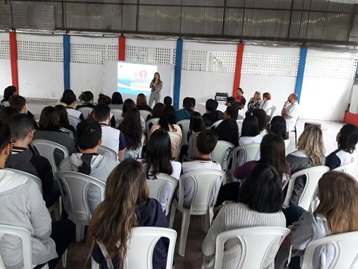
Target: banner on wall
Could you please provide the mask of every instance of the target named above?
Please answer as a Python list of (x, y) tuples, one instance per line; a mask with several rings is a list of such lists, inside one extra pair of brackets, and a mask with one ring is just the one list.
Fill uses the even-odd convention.
[(131, 94), (136, 95), (142, 93), (146, 95), (150, 95), (151, 90), (149, 86), (154, 76), (154, 73), (157, 72), (158, 67), (155, 65), (141, 64), (124, 62), (119, 60), (118, 64), (117, 75), (117, 91), (123, 94)]

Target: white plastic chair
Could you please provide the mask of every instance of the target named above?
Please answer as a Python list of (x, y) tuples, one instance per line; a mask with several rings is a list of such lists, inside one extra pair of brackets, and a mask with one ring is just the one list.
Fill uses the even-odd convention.
[(68, 149), (64, 146), (58, 143), (49, 140), (37, 139), (36, 139), (31, 142), (31, 146), (39, 153), (39, 155), (44, 157), (48, 159), (51, 165), (54, 175), (55, 175), (58, 170), (58, 168), (55, 159), (55, 149), (60, 150), (63, 154), (64, 158), (68, 157), (69, 153)]
[(235, 179), (234, 174), (236, 167), (240, 166), (249, 161), (256, 160), (258, 159), (260, 148), (260, 144), (258, 143), (251, 143), (253, 144), (248, 144), (234, 148), (231, 153), (231, 155), (229, 159), (229, 163), (231, 163), (231, 166), (229, 172), (228, 172), (231, 178), (231, 179)]
[(172, 200), (176, 187), (178, 183), (178, 180), (174, 178), (173, 177), (163, 173), (161, 173), (156, 175), (156, 179), (148, 179), (147, 182), (149, 189), (149, 197), (153, 198), (159, 201), (162, 206), (165, 215), (168, 215), (169, 213)]
[(145, 122), (149, 114), (150, 116), (151, 114), (152, 113), (146, 110), (139, 110), (140, 114), (144, 120)]
[(80, 119), (75, 117), (71, 115), (68, 115), (69, 124), (75, 128), (75, 130), (77, 126), (81, 121)]
[[(157, 242), (163, 237), (167, 238), (169, 239), (169, 243), (166, 266), (165, 269), (172, 269), (173, 265), (173, 260), (176, 240), (177, 234), (175, 230), (166, 228), (154, 227), (137, 227), (132, 229), (132, 233), (128, 242), (127, 255), (124, 264), (124, 269), (132, 269), (136, 268), (145, 269), (153, 269), (153, 253)], [(99, 264), (96, 263), (92, 257), (92, 269), (99, 269)]]
[(272, 119), (273, 115), (276, 110), (277, 107), (273, 105), (271, 108), (270, 107), (266, 113), (268, 116), (269, 114), (270, 121)]
[(110, 111), (113, 115), (116, 121), (116, 127), (118, 127), (120, 123), (120, 120), (122, 116), (123, 112), (121, 109), (111, 109)]
[(77, 110), (81, 112), (85, 120), (86, 119), (87, 119), (89, 115), (93, 109), (94, 108), (89, 107), (85, 106), (87, 107), (81, 107), (77, 109)]
[(217, 127), (223, 120), (219, 120), (215, 122), (208, 128), (212, 129)]
[(190, 120), (186, 119), (184, 120), (179, 121), (178, 120), (177, 125), (179, 125), (182, 131), (182, 139), (181, 144), (184, 145), (188, 145), (188, 133), (190, 124)]
[(237, 238), (241, 244), (241, 254), (239, 266), (237, 268), (243, 269), (248, 268), (263, 268), (263, 264), (272, 245), (277, 244), (276, 252), (278, 251), (279, 247), (286, 236), (289, 234), (290, 230), (282, 227), (260, 226), (258, 227), (253, 227), (234, 229), (220, 233), (216, 239), (215, 264), (214, 269), (221, 269), (224, 255), (224, 247), (227, 240)]
[(349, 164), (342, 165), (332, 170), (336, 171), (343, 172), (344, 172), (348, 174), (352, 175), (355, 168), (356, 168), (357, 164), (356, 162), (350, 162), (352, 163), (347, 163)]
[(146, 131), (149, 132), (149, 131), (153, 125), (157, 124), (159, 122), (159, 118), (153, 118), (151, 119), (146, 122)]
[[(204, 231), (207, 231), (213, 218), (213, 206), (215, 205), (220, 187), (226, 176), (224, 172), (220, 170), (202, 169), (190, 172), (189, 172), (182, 175), (179, 181), (178, 200), (174, 199), (172, 205), (170, 217), (170, 227), (173, 227), (173, 225), (176, 209), (177, 209), (183, 213), (179, 247), (179, 255), (184, 256), (185, 254), (186, 241), (190, 220), (190, 215), (205, 215), (204, 221), (202, 227)], [(186, 180), (193, 180), (194, 192), (193, 198), (189, 208), (184, 208), (184, 186)]]
[[(6, 234), (10, 235), (14, 235), (20, 237), (22, 242), (23, 262), (24, 266), (23, 269), (31, 269), (33, 268), (32, 259), (32, 249), (31, 234), (27, 229), (20, 227), (13, 226), (0, 224), (0, 239)], [(1, 258), (1, 252), (0, 254), (0, 268), (5, 269), (5, 266)], [(41, 269), (47, 269), (49, 268), (47, 264)]]
[(357, 249), (358, 241), (358, 232), (348, 232), (344, 233), (326, 236), (322, 238), (312, 241), (308, 244), (305, 251), (303, 263), (301, 269), (312, 269), (312, 261), (314, 257), (317, 248), (326, 245), (332, 246), (335, 250), (335, 255), (332, 262), (328, 268), (329, 269), (334, 269), (353, 268), (352, 265), (358, 263), (357, 256), (358, 258), (358, 247)]
[(182, 137), (179, 134), (171, 132), (168, 132), (171, 141), (171, 145), (172, 149), (174, 146), (176, 149), (175, 153), (174, 151), (174, 156), (171, 156), (177, 161), (179, 161), (179, 156), (180, 152), (181, 142)]
[(327, 166), (314, 166), (316, 167), (311, 167), (297, 172), (292, 175), (289, 181), (287, 192), (284, 203), (283, 204), (283, 208), (288, 207), (292, 196), (293, 191), (296, 178), (302, 176), (306, 176), (306, 183), (303, 191), (299, 200), (298, 205), (306, 210), (309, 210), (311, 204), (314, 198), (317, 188), (319, 179), (321, 178), (323, 174), (330, 170)]
[(105, 196), (105, 183), (95, 178), (78, 172), (68, 171), (58, 171), (57, 174), (61, 181), (61, 193), (64, 201), (68, 201), (70, 208), (66, 208), (70, 215), (70, 219), (76, 224), (76, 241), (78, 242), (84, 238), (84, 225), (88, 225), (90, 221), (91, 217), (91, 213), (88, 204), (88, 188), (90, 185), (94, 185), (100, 189), (100, 201), (103, 201)]
[(187, 156), (184, 156), (184, 160), (193, 160), (196, 156), (198, 152), (197, 149), (196, 144), (198, 134), (199, 136), (199, 131), (198, 133), (194, 133), (189, 137), (189, 141), (188, 146)]
[(41, 179), (36, 176), (31, 174), (17, 169), (10, 168), (6, 168), (3, 170), (8, 170), (21, 175), (29, 179), (30, 180), (34, 181), (39, 188), (42, 195), (43, 191), (42, 183)]
[(111, 158), (116, 161), (118, 160), (118, 153), (116, 152), (112, 149), (102, 145), (101, 144), (98, 148), (98, 154), (105, 155)]
[(142, 158), (142, 153), (145, 140), (146, 136), (145, 138), (144, 132), (142, 135), (141, 142), (141, 146), (135, 150), (127, 150), (126, 148), (125, 153), (126, 154), (128, 154), (132, 157), (130, 158), (137, 159)]
[[(215, 161), (221, 165), (222, 169), (222, 170), (226, 171), (229, 157), (230, 154), (232, 149), (235, 147), (234, 144), (231, 143), (226, 141), (220, 140), (219, 140), (216, 145), (211, 155), (213, 161)], [(226, 182), (223, 183), (226, 184)]]
[(75, 138), (73, 131), (70, 130), (66, 128), (62, 127), (60, 129), (61, 131), (69, 134), (72, 139), (76, 139)]

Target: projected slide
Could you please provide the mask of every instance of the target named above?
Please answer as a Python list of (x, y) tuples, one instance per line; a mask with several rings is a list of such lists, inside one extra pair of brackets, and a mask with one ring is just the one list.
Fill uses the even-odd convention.
[(145, 93), (143, 94), (150, 95), (150, 90), (149, 85), (154, 76), (154, 73), (157, 72), (157, 66), (153, 65), (136, 64), (132, 63), (118, 62), (117, 77), (117, 91), (124, 94), (132, 94), (136, 95), (140, 93)]

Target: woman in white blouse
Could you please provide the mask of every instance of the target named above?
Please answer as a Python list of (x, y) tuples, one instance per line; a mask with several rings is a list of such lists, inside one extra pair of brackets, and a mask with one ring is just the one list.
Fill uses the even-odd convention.
[(263, 109), (266, 113), (269, 117), (270, 115), (267, 113), (270, 112), (273, 105), (272, 106), (271, 98), (271, 94), (269, 92), (265, 92), (263, 95), (263, 100), (260, 106), (260, 109)]

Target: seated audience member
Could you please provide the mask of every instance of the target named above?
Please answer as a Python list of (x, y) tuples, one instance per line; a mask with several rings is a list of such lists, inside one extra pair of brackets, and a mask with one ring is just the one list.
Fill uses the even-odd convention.
[(9, 86), (4, 89), (3, 100), (1, 101), (1, 105), (6, 107), (9, 106), (9, 98), (12, 96), (17, 94), (16, 92), (17, 90), (15, 86)]
[(355, 148), (358, 141), (358, 127), (354, 125), (350, 124), (345, 124), (340, 130), (336, 136), (336, 140), (338, 145), (338, 149), (333, 152), (326, 157), (326, 165), (332, 170), (340, 166), (354, 162), (354, 163), (358, 164), (358, 153)]
[[(80, 152), (73, 154), (62, 161), (59, 167), (59, 171), (71, 171), (80, 172), (84, 174), (89, 175), (105, 183), (107, 178), (112, 171), (119, 163), (106, 155), (98, 154), (98, 148), (102, 140), (102, 130), (100, 125), (97, 121), (91, 120), (85, 120), (77, 125), (76, 135), (76, 139)], [(88, 202), (92, 214), (100, 202), (100, 192), (99, 188), (93, 185), (90, 185), (88, 191)]]
[(169, 132), (177, 134), (180, 136), (180, 139), (171, 139), (171, 144), (172, 158), (175, 158), (177, 155), (181, 141), (182, 133), (181, 128), (176, 123), (176, 112), (173, 106), (166, 106), (163, 111), (160, 118), (158, 123), (152, 126), (148, 134), (148, 139), (155, 130), (159, 129), (163, 129)]
[(192, 102), (192, 106), (194, 108), (192, 108), (194, 112), (196, 105), (196, 99), (192, 97), (190, 97)]
[(111, 103), (111, 98), (108, 96), (104, 94), (100, 93), (98, 97), (97, 103), (100, 104), (105, 104), (109, 106)]
[[(123, 104), (123, 113), (121, 119), (120, 117), (120, 122), (122, 121), (125, 116), (126, 111), (132, 109), (136, 107), (136, 105), (134, 101), (131, 99), (129, 98), (125, 100)], [(145, 121), (142, 116), (140, 116), (142, 129), (145, 130), (146, 130)]]
[(236, 107), (239, 111), (239, 107), (234, 97), (228, 97), (226, 101), (226, 105), (227, 107), (231, 106)]
[(247, 106), (248, 108), (247, 112), (250, 113), (254, 112), (252, 111), (259, 108), (262, 101), (261, 98), (261, 93), (258, 91), (257, 91), (253, 94), (255, 95), (251, 98), (250, 99)]
[[(145, 164), (146, 175), (147, 179), (151, 179), (155, 180), (158, 173), (163, 173), (171, 176), (178, 180), (179, 180), (182, 166), (180, 162), (174, 161), (172, 160), (171, 149), (171, 141), (168, 132), (162, 129), (157, 129), (151, 136), (148, 142), (147, 147), (146, 155)], [(165, 211), (167, 203), (168, 203), (169, 195), (172, 189), (172, 184), (167, 184), (162, 187), (163, 191), (162, 196), (158, 199), (164, 211)]]
[[(114, 169), (107, 180), (105, 194), (105, 199), (98, 207), (92, 217), (89, 227), (89, 235), (92, 242), (91, 252), (94, 260), (99, 263), (101, 268), (112, 268), (117, 269), (122, 268), (127, 251), (127, 244), (132, 228), (144, 226), (161, 227), (168, 227), (168, 223), (166, 218), (158, 201), (147, 196), (149, 192), (143, 167), (139, 162), (133, 159), (126, 159)], [(153, 268), (165, 268), (169, 242), (166, 238), (161, 238), (155, 245), (153, 256)], [(105, 248), (110, 259), (100, 250)], [(98, 245), (98, 242), (101, 242), (101, 249)]]
[(69, 122), (67, 110), (64, 106), (60, 105), (56, 105), (55, 108), (56, 113), (58, 114), (60, 123), (60, 127), (64, 128), (73, 132), (74, 135), (75, 133), (75, 129)]
[[(69, 245), (72, 240), (75, 233), (75, 225), (71, 220), (65, 219), (52, 223), (50, 215), (38, 186), (34, 181), (11, 171), (4, 170), (6, 160), (10, 156), (13, 144), (11, 140), (10, 131), (8, 126), (0, 124), (0, 199), (1, 203), (0, 210), (0, 223), (25, 228), (31, 232), (32, 260), (35, 269), (41, 268), (47, 262), (50, 269), (54, 269), (58, 261)], [(0, 251), (5, 268), (23, 268), (23, 256), (21, 240), (18, 236), (4, 234), (0, 242)]]
[(19, 114), (19, 112), (16, 108), (8, 106), (7, 106), (0, 109), (0, 122), (4, 124), (10, 125), (12, 117)]
[(20, 114), (24, 114), (28, 116), (29, 118), (34, 120), (35, 117), (34, 116), (30, 111), (28, 111), (26, 103), (26, 99), (23, 97), (19, 95), (14, 95), (9, 98), (9, 102), (10, 106), (16, 108), (19, 112)]
[(66, 108), (68, 115), (70, 124), (75, 128), (76, 128), (77, 124), (77, 122), (71, 122), (70, 119), (72, 117), (81, 121), (84, 120), (83, 114), (79, 111), (75, 109), (74, 110), (76, 103), (76, 96), (73, 91), (67, 90), (65, 90), (62, 98), (61, 101), (62, 102), (66, 104)]
[(126, 146), (125, 139), (123, 134), (120, 130), (113, 128), (109, 126), (110, 116), (110, 109), (108, 105), (104, 104), (97, 104), (93, 110), (94, 111), (93, 115), (94, 119), (100, 123), (102, 130), (102, 145), (107, 147), (113, 150), (118, 153), (118, 161), (124, 161), (124, 155)]
[(139, 110), (145, 110), (151, 112), (152, 110), (150, 106), (148, 106), (147, 101), (147, 100), (146, 96), (142, 93), (141, 93), (137, 95), (136, 106)]
[(144, 135), (143, 130), (141, 124), (139, 108), (135, 107), (126, 111), (125, 116), (118, 128), (123, 134), (126, 142), (126, 149), (125, 158), (133, 157), (134, 158), (139, 158), (140, 149), (143, 145), (142, 144), (142, 138)]
[[(289, 255), (289, 246), (292, 245), (292, 257), (298, 256), (302, 257), (307, 246), (311, 241), (330, 235), (356, 231), (358, 231), (358, 183), (354, 178), (347, 174), (342, 172), (331, 171), (324, 174), (318, 182), (318, 190), (320, 202), (317, 208), (314, 212), (306, 211), (296, 206), (291, 206), (284, 211), (287, 220), (290, 219), (289, 214), (299, 210), (302, 214), (289, 222), (291, 233), (287, 236), (276, 257), (275, 269), (284, 269)], [(339, 255), (332, 245), (327, 245), (314, 253), (312, 264), (312, 268), (331, 268), (331, 264), (335, 255)], [(358, 259), (350, 268), (358, 268)]]
[[(212, 130), (207, 129), (200, 132), (197, 138), (196, 144), (198, 153), (194, 160), (189, 162), (184, 162), (182, 165), (182, 173), (184, 174), (193, 171), (201, 169), (217, 170), (221, 170), (221, 165), (216, 162), (211, 160), (211, 154), (217, 144), (218, 138), (217, 134)], [(189, 178), (184, 184), (184, 207), (190, 207), (193, 198), (194, 192), (194, 182)]]
[(172, 97), (168, 96), (167, 96), (165, 97), (164, 98), (163, 102), (165, 106), (172, 106), (172, 100), (173, 102)]
[(239, 144), (240, 146), (253, 143), (261, 143), (262, 137), (262, 135), (260, 135), (258, 119), (254, 116), (249, 115), (247, 116), (246, 116), (243, 122), (242, 127), (241, 135), (239, 139)]
[[(40, 139), (49, 140), (60, 144), (64, 146), (68, 149), (70, 155), (79, 151), (77, 147), (74, 140), (71, 138), (69, 134), (60, 130), (60, 126), (59, 117), (55, 110), (55, 108), (51, 106), (47, 106), (42, 110), (39, 121), (39, 128), (34, 134), (33, 140)], [(60, 152), (55, 151), (55, 158), (57, 166), (61, 162), (64, 157)]]
[(201, 131), (206, 129), (203, 119), (200, 113), (195, 111), (194, 111), (191, 113), (190, 120), (188, 134), (187, 136), (189, 141), (189, 139), (192, 134), (198, 133)]
[(242, 88), (238, 88), (237, 91), (237, 97), (235, 99), (236, 102), (239, 109), (239, 110), (244, 108), (245, 104), (246, 104), (246, 100), (244, 96), (243, 97), (244, 91), (243, 92)]
[(274, 116), (269, 124), (269, 131), (270, 133), (274, 133), (278, 135), (282, 138), (284, 139), (286, 150), (290, 142), (287, 135), (287, 127), (285, 118), (281, 116), (275, 116), (275, 118)]
[(85, 107), (94, 108), (95, 105), (93, 104), (94, 96), (92, 92), (90, 91), (85, 91), (80, 94), (79, 99), (80, 100), (82, 104), (81, 105), (77, 105), (76, 108), (77, 110), (82, 107)]
[(273, 105), (272, 106), (271, 98), (271, 94), (269, 92), (265, 92), (262, 97), (263, 101), (261, 103), (259, 108), (263, 110), (264, 110), (268, 117), (268, 122), (270, 119), (271, 109)]
[(239, 133), (237, 121), (236, 120), (238, 115), (238, 111), (236, 107), (232, 106), (229, 106), (224, 113), (224, 120), (219, 124), (215, 130), (218, 135), (218, 139), (232, 143), (235, 147), (238, 146), (239, 137)]
[[(157, 102), (159, 103), (155, 104), (152, 110), (152, 113), (148, 115), (146, 121), (148, 121), (148, 120), (156, 118), (159, 119), (161, 114), (164, 109), (164, 107), (165, 107), (163, 103)], [(149, 131), (152, 125), (150, 127), (149, 125), (149, 130), (146, 131)]]
[(287, 101), (285, 102), (283, 107), (281, 111), (281, 115), (286, 119), (287, 127), (288, 132), (289, 132), (293, 131), (297, 121), (299, 114), (300, 108), (297, 100), (298, 98), (297, 94), (293, 93), (291, 94), (290, 94)]
[(122, 111), (123, 107), (123, 100), (122, 95), (118, 92), (114, 92), (112, 95), (111, 102), (109, 106), (110, 106), (110, 109), (121, 109)]
[(222, 120), (223, 118), (223, 112), (222, 112), (218, 110), (217, 111), (218, 103), (216, 100), (212, 99), (208, 99), (205, 106), (206, 112), (202, 115), (204, 122), (204, 124), (208, 127), (209, 127), (214, 123), (219, 120)]
[[(226, 205), (221, 209), (211, 225), (202, 245), (204, 257), (202, 269), (214, 268), (215, 258), (216, 241), (217, 237), (220, 233), (234, 229), (241, 228), (259, 226), (268, 226), (285, 227), (286, 221), (284, 214), (281, 211), (283, 200), (281, 177), (273, 167), (267, 164), (259, 164), (252, 172), (243, 183), (239, 195), (239, 203), (234, 203)], [(229, 239), (225, 244), (223, 259), (222, 269), (239, 268), (240, 260), (242, 257), (242, 245), (238, 239)], [(265, 259), (262, 264), (262, 268), (273, 268), (276, 251), (280, 246), (277, 240), (269, 250)]]
[[(305, 128), (303, 132), (300, 136), (298, 140), (297, 150), (287, 155), (286, 160), (290, 165), (292, 173), (293, 174), (301, 170), (315, 166), (325, 165), (324, 147), (322, 131), (319, 126), (315, 125), (310, 125)], [(302, 193), (306, 182), (306, 176), (301, 176), (296, 179), (290, 203), (296, 206)]]
[(190, 116), (193, 111), (193, 107), (194, 107), (192, 102), (192, 98), (190, 97), (185, 97), (183, 100), (183, 108), (177, 111), (176, 113), (177, 121), (185, 120), (186, 119), (190, 119)]
[(258, 119), (259, 129), (260, 135), (264, 135), (267, 134), (267, 116), (263, 109), (256, 109), (252, 111), (252, 115), (256, 117)]
[(10, 124), (12, 137), (15, 141), (12, 149), (12, 153), (9, 158), (6, 164), (6, 168), (11, 168), (23, 171), (39, 177), (42, 183), (43, 196), (47, 206), (48, 207), (58, 200), (60, 193), (58, 186), (54, 186), (54, 179), (51, 165), (49, 161), (44, 157), (33, 154), (29, 147), (34, 135), (35, 129), (35, 124), (33, 120), (22, 114), (20, 114), (13, 117)]

